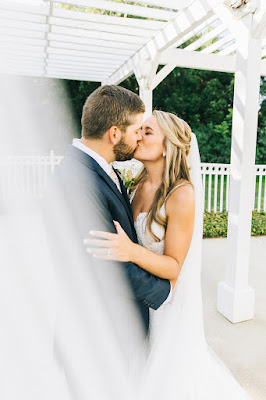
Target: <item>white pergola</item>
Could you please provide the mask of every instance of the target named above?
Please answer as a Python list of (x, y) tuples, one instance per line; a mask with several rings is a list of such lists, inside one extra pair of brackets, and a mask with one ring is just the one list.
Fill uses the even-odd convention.
[[(254, 318), (254, 291), (248, 284), (251, 221), (255, 190), (254, 171), (259, 100), (260, 76), (266, 76), (266, 0), (191, 0), (138, 0), (138, 5), (118, 3), (114, 0), (0, 0), (0, 35), (1, 73), (102, 82), (104, 84), (118, 84), (134, 73), (140, 88), (140, 96), (145, 102), (148, 115), (152, 110), (152, 92), (176, 66), (234, 73), (235, 77), (229, 206), (227, 270), (225, 280), (218, 285), (218, 310), (228, 319), (234, 323)], [(123, 16), (112, 16), (83, 11), (85, 7), (89, 7), (121, 13)], [(74, 9), (62, 9), (61, 4), (74, 5)], [(164, 67), (157, 72), (159, 64)], [(126, 14), (132, 18), (124, 18)]]

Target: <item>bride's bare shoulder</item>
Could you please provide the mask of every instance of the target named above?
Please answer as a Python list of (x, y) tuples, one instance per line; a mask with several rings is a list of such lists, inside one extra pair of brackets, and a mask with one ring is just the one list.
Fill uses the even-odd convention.
[(195, 198), (193, 186), (187, 181), (183, 181), (170, 193), (166, 201), (166, 214), (168, 215), (173, 213), (176, 214), (187, 214), (194, 213), (195, 205)]

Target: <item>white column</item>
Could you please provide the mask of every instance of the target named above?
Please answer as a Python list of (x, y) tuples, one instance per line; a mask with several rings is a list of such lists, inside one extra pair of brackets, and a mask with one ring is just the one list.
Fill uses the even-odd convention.
[(237, 33), (237, 46), (233, 117), (231, 159), (231, 175), (229, 199), (228, 233), (227, 246), (227, 266), (225, 282), (218, 283), (217, 310), (230, 321), (235, 323), (253, 318), (255, 297), (254, 289), (248, 286), (252, 208), (254, 202), (255, 190), (254, 167), (255, 161), (260, 81), (261, 40), (251, 38), (252, 16), (250, 13), (244, 17)]
[(153, 100), (153, 93), (152, 89), (147, 86), (149, 85), (146, 85), (140, 81), (139, 84), (139, 93), (140, 97), (144, 103), (146, 108), (146, 110), (144, 116), (144, 120), (152, 114), (153, 108), (152, 102)]
[(140, 58), (137, 65), (135, 67), (134, 71), (137, 81), (139, 85), (139, 95), (145, 105), (146, 109), (144, 116), (144, 120), (151, 115), (153, 109), (152, 104), (153, 82), (154, 78), (158, 65), (158, 55), (155, 55), (153, 59), (147, 58)]

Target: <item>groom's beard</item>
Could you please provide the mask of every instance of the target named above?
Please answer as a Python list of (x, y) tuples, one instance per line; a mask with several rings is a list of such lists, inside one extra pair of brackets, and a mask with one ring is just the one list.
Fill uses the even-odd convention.
[(115, 145), (113, 149), (115, 156), (115, 160), (118, 161), (124, 161), (132, 159), (134, 157), (134, 153), (136, 149), (136, 147), (133, 148), (126, 143), (125, 138), (123, 135), (119, 143)]

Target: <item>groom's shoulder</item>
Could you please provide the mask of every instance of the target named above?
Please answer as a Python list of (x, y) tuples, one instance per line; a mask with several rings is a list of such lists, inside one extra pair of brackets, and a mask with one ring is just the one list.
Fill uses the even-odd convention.
[(66, 152), (62, 161), (60, 165), (64, 168), (68, 167), (73, 168), (88, 168), (93, 169), (94, 165), (94, 160), (88, 154), (72, 145), (68, 145)]
[(56, 169), (58, 170), (56, 175), (59, 177), (64, 178), (69, 180), (73, 179), (79, 182), (89, 179), (90, 176), (93, 180), (97, 179), (97, 171), (99, 167), (95, 160), (87, 154), (71, 145), (70, 144), (62, 160)]

